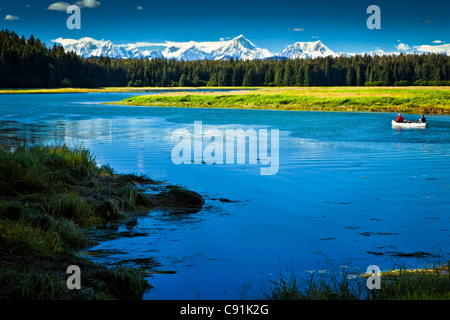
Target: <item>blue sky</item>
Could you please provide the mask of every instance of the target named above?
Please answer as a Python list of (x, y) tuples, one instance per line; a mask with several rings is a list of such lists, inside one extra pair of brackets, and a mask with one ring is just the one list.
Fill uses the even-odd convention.
[[(41, 39), (48, 45), (52, 45), (51, 40), (59, 37), (77, 39), (85, 36), (100, 40), (106, 39), (118, 44), (141, 42), (187, 41), (216, 41), (221, 38), (234, 37), (242, 34), (259, 47), (269, 49), (272, 53), (280, 52), (287, 46), (299, 41), (313, 41), (320, 40), (333, 51), (360, 52), (373, 50), (379, 48), (392, 52), (400, 42), (410, 46), (439, 44), (450, 42), (450, 1), (435, 0), (419, 1), (404, 0), (390, 1), (381, 0), (337, 1), (236, 0), (218, 1), (213, 0), (187, 1), (171, 0), (167, 1), (123, 0), (83, 0), (81, 14), (81, 30), (68, 30), (65, 23), (69, 15), (65, 11), (49, 10), (50, 5), (59, 2), (54, 0), (20, 0), (10, 1), (0, 0), (0, 29), (8, 29), (27, 37), (31, 34)], [(366, 21), (369, 16), (366, 12), (367, 6), (374, 4), (381, 8), (381, 30), (369, 30), (366, 26)], [(74, 4), (79, 0), (65, 0), (66, 3)]]

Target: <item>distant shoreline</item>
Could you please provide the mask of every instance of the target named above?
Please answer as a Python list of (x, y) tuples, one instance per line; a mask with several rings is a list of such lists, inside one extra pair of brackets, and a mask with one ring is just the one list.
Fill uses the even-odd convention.
[(170, 92), (181, 91), (212, 90), (210, 91), (219, 90), (225, 90), (256, 89), (258, 88), (238, 87), (170, 87), (103, 87), (99, 88), (50, 88), (52, 89), (44, 88), (38, 89), (30, 88), (8, 89), (0, 89), (0, 94), (54, 94), (75, 93), (108, 92), (155, 92), (166, 91)]
[[(444, 86), (422, 86), (396, 87), (389, 87), (138, 87), (69, 88), (39, 89), (6, 89), (0, 90), (0, 94), (56, 94), (79, 93), (112, 93), (117, 92), (140, 93), (145, 94), (114, 102), (104, 103), (114, 105), (145, 106), (208, 108), (258, 109), (271, 110), (298, 111), (338, 111), (383, 112), (448, 115), (450, 114), (450, 87)], [(157, 92), (157, 94), (145, 95), (152, 92)]]

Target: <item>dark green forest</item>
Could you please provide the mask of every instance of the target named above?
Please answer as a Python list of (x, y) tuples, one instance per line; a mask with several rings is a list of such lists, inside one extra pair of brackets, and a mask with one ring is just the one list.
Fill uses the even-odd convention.
[(442, 54), (418, 54), (379, 56), (359, 55), (352, 57), (331, 57), (311, 59), (275, 59), (244, 61), (240, 60), (213, 61), (209, 60), (193, 61), (181, 61), (162, 59), (125, 59), (117, 60), (106, 57), (84, 59), (73, 53), (65, 52), (62, 46), (54, 45), (50, 48), (31, 35), (29, 39), (7, 30), (1, 30), (0, 35), (0, 88), (41, 88), (74, 87), (92, 88), (97, 87), (130, 86), (136, 87), (145, 86), (170, 87), (185, 86), (379, 86), (392, 85), (396, 86), (417, 85), (450, 85), (450, 57)]

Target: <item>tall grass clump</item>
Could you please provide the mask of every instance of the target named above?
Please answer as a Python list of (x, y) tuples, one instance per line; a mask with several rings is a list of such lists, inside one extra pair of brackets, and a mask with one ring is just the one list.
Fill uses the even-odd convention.
[(64, 249), (64, 242), (60, 235), (53, 230), (44, 230), (38, 227), (33, 227), (21, 220), (14, 222), (7, 220), (0, 220), (0, 237), (4, 246), (9, 248), (11, 252), (30, 255), (48, 256), (54, 253), (61, 253)]
[(12, 148), (0, 147), (0, 191), (5, 194), (10, 195), (20, 195), (37, 192), (48, 191), (61, 190), (68, 184), (76, 182), (78, 180), (85, 180), (94, 176), (98, 169), (95, 162), (95, 158), (87, 149), (81, 148), (77, 148), (71, 149), (64, 145), (51, 146), (37, 145), (22, 145)]
[(333, 277), (322, 275), (318, 276), (314, 274), (305, 279), (298, 279), (293, 273), (289, 276), (281, 275), (279, 280), (270, 281), (270, 285), (268, 290), (264, 295), (267, 299), (274, 300), (359, 300), (362, 296), (362, 291), (360, 285), (355, 280), (351, 279), (347, 273), (344, 273), (340, 275)]
[(70, 299), (70, 293), (67, 289), (66, 283), (64, 278), (60, 277), (56, 274), (49, 273), (33, 266), (28, 267), (30, 268), (21, 268), (17, 270), (7, 269), (0, 273), (0, 282), (2, 285), (0, 288), (0, 299), (5, 300), (49, 300)]
[(58, 234), (61, 239), (63, 239), (63, 248), (68, 251), (73, 250), (77, 250), (93, 242), (88, 238), (88, 232), (77, 225), (74, 221), (67, 219), (62, 219), (53, 217), (45, 213), (33, 213), (22, 217), (23, 222), (34, 228), (38, 228), (43, 231)]
[(87, 280), (86, 285), (94, 287), (101, 292), (105, 292), (106, 298), (114, 297), (118, 299), (141, 299), (142, 293), (150, 288), (150, 286), (147, 281), (143, 281), (141, 272), (138, 269), (126, 266), (119, 266), (113, 269), (105, 267), (106, 268), (99, 268), (94, 270), (88, 271), (88, 279), (95, 279), (95, 281)]
[(91, 223), (95, 221), (95, 215), (94, 211), (92, 207), (84, 197), (80, 196), (75, 193), (70, 193), (66, 194), (62, 194), (58, 195), (51, 200), (47, 203), (46, 212), (53, 217), (69, 219), (82, 224), (87, 224)]
[(42, 152), (44, 157), (46, 157), (46, 164), (55, 167), (59, 172), (68, 174), (75, 178), (84, 180), (90, 178), (96, 174), (98, 169), (96, 165), (95, 158), (88, 149), (82, 147), (70, 148), (65, 145), (58, 145), (56, 146), (34, 146), (33, 149), (36, 149), (36, 152)]
[(136, 207), (136, 203), (138, 194), (137, 189), (132, 183), (128, 182), (119, 190), (119, 195), (121, 200), (121, 204), (124, 209), (135, 209)]

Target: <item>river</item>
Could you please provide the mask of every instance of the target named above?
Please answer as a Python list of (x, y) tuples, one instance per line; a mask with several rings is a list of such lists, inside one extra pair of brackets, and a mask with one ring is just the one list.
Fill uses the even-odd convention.
[[(384, 270), (403, 263), (421, 267), (449, 260), (450, 253), (450, 116), (428, 116), (429, 127), (425, 129), (392, 129), (391, 120), (397, 115), (390, 113), (333, 112), (300, 112), (286, 111), (149, 107), (136, 107), (100, 104), (109, 101), (116, 101), (141, 93), (79, 93), (75, 94), (36, 94), (0, 95), (0, 136), (19, 136), (34, 141), (86, 146), (95, 154), (99, 164), (108, 164), (118, 172), (145, 174), (153, 179), (181, 185), (202, 195), (206, 201), (203, 211), (193, 214), (176, 215), (157, 209), (118, 230), (135, 236), (105, 239), (90, 251), (109, 253), (91, 258), (108, 264), (139, 259), (152, 262), (148, 279), (153, 288), (143, 299), (221, 299), (260, 298), (263, 285), (291, 272), (302, 278), (314, 273), (364, 272), (369, 265), (377, 265)], [(262, 164), (174, 164), (170, 155), (176, 143), (170, 137), (179, 128), (194, 132), (194, 121), (201, 121), (204, 129), (279, 130), (279, 169), (275, 175), (261, 175)], [(416, 120), (420, 115), (404, 115), (407, 120)]]

